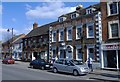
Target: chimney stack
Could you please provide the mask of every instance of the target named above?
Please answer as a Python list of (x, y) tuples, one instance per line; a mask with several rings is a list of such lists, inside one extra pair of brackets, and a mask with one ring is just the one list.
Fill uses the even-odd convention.
[(38, 27), (38, 23), (35, 22), (33, 25), (33, 29), (36, 29)]
[(83, 5), (81, 4), (77, 6), (76, 9), (77, 10), (79, 10), (83, 9)]

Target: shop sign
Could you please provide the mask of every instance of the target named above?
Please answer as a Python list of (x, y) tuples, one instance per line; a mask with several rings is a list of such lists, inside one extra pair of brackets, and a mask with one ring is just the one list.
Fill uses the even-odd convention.
[(107, 45), (103, 45), (103, 49), (110, 50), (119, 50), (120, 48), (120, 44), (110, 44), (112, 45), (108, 44)]

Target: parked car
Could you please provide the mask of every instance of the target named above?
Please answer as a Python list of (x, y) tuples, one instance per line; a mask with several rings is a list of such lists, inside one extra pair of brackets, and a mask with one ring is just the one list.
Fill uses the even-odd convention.
[(37, 59), (30, 62), (30, 67), (33, 68), (39, 68), (43, 70), (46, 69), (50, 69), (50, 64), (43, 59)]
[(14, 64), (16, 62), (11, 58), (6, 58), (2, 60), (2, 63), (7, 64)]
[(56, 60), (53, 64), (53, 71), (54, 73), (59, 72), (64, 72), (71, 73), (76, 76), (80, 74), (80, 75), (87, 74), (90, 72), (89, 67), (88, 69), (87, 65), (84, 64), (77, 60), (69, 59), (71, 60), (67, 59), (60, 59)]

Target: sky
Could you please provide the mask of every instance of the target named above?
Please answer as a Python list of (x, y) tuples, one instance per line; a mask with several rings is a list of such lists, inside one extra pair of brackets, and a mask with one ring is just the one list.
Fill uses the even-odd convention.
[[(0, 18), (1, 18), (0, 22), (3, 22), (1, 23), (0, 24), (0, 40), (3, 40), (4, 41), (9, 38), (8, 35), (10, 36), (12, 34), (11, 31), (12, 27), (13, 29), (13, 33), (16, 35), (25, 33), (23, 34), (25, 34), (29, 33), (32, 29), (33, 23), (36, 22), (37, 22), (39, 26), (50, 23), (51, 22), (57, 21), (59, 16), (67, 13), (75, 11), (76, 6), (80, 5), (81, 3), (85, 8), (88, 7), (90, 5), (98, 3), (99, 2), (65, 2), (59, 1), (61, 2), (2, 2), (2, 5), (0, 2)], [(10, 29), (10, 32), (7, 32), (7, 29)]]

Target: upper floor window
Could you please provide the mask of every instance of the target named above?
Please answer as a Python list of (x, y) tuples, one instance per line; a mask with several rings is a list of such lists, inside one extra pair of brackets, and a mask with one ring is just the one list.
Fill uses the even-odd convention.
[(109, 27), (109, 38), (119, 38), (120, 36), (120, 32), (119, 34), (120, 30), (119, 25), (119, 21), (118, 20), (116, 21), (112, 21), (108, 22), (109, 26), (108, 29)]
[(67, 28), (67, 40), (72, 40), (72, 28)]
[(112, 2), (114, 3), (109, 3), (107, 4), (108, 10), (108, 15), (113, 15), (118, 14), (118, 3), (116, 2)]
[(80, 39), (81, 37), (82, 29), (81, 24), (80, 26), (76, 26), (76, 39)]
[(64, 30), (59, 30), (59, 41), (64, 41)]
[(87, 38), (94, 38), (94, 25), (92, 24), (88, 25), (87, 26)]
[(94, 12), (92, 11), (96, 11), (95, 10), (94, 8), (89, 8), (87, 9), (86, 10), (86, 14), (90, 14)]
[(71, 15), (71, 19), (73, 19), (79, 16), (79, 14), (78, 13), (74, 13), (72, 14)]
[(66, 17), (60, 17), (59, 20), (59, 22), (62, 22), (66, 20)]
[(52, 33), (52, 42), (56, 42), (56, 31), (55, 31), (53, 32)]

